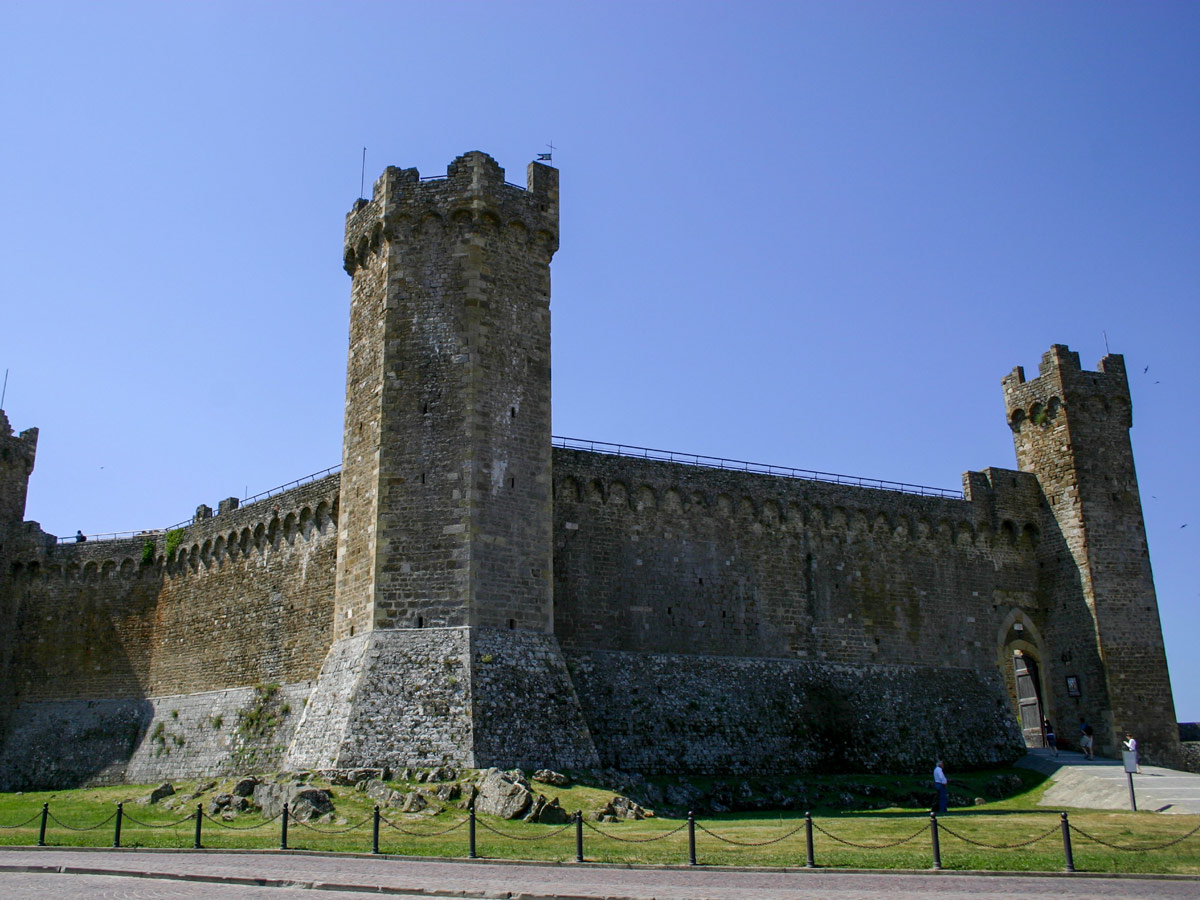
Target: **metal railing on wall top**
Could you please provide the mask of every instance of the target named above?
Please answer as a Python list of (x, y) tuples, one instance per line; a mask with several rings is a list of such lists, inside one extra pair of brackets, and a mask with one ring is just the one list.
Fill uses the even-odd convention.
[[(559, 436), (553, 436), (552, 443), (556, 447), (628, 458), (652, 460), (729, 471), (743, 472), (895, 492), (919, 496), (963, 500), (963, 491), (879, 479), (867, 478), (805, 469), (607, 442)], [(337, 464), (306, 476), (249, 496), (240, 502), (239, 509), (341, 471), (341, 465)], [(166, 528), (84, 535), (87, 541), (104, 541), (137, 538), (153, 538), (166, 532), (193, 524), (193, 519), (189, 518)], [(74, 543), (77, 539), (73, 535), (57, 538), (59, 544)]]

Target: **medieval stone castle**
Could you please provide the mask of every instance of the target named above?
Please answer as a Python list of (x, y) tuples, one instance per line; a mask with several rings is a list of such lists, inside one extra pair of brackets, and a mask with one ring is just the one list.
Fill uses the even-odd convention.
[(485, 153), (457, 158), (442, 178), (390, 167), (346, 218), (345, 267), (352, 281), (342, 470), (254, 503), (201, 506), (190, 526), (114, 540), (62, 541), (23, 519), (38, 431), (15, 433), (0, 412), (0, 789), (192, 777), (242, 769), (338, 769), (439, 764), (685, 772), (927, 769), (936, 754), (960, 768), (1008, 761), (1039, 740), (1042, 715), (1070, 734), (1081, 715), (1096, 725), (1098, 750), (1113, 755), (1126, 728), (1138, 735), (1148, 756), (1171, 763), (1180, 751), (1130, 441), (1131, 401), (1122, 356), (1108, 355), (1090, 372), (1066, 346), (1052, 346), (1032, 380), (1018, 367), (1002, 383), (1019, 468), (966, 473), (961, 496), (850, 484), (553, 445), (550, 394), (550, 263), (558, 244), (558, 171), (533, 162), (522, 189)]

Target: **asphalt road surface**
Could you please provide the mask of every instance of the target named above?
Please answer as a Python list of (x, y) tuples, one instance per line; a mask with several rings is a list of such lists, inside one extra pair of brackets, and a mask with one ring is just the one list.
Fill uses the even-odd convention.
[(366, 893), (414, 897), (444, 896), (565, 900), (813, 900), (916, 900), (920, 898), (1087, 898), (1091, 900), (1196, 900), (1200, 895), (1200, 879), (1123, 877), (936, 874), (861, 873), (828, 871), (751, 871), (716, 868), (631, 868), (590, 865), (538, 865), (472, 861), (439, 861), (275, 853), (168, 852), (2, 848), (0, 852), (0, 898), (7, 900), (43, 900), (50, 897), (83, 900), (324, 900), (360, 898)]

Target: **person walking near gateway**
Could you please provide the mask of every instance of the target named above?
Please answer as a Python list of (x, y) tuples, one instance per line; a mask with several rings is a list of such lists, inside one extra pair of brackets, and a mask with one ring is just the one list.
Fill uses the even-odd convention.
[(948, 812), (948, 780), (943, 770), (944, 763), (942, 760), (938, 760), (933, 772), (933, 778), (937, 792), (937, 807), (936, 811), (940, 814)]
[(1046, 745), (1054, 757), (1058, 757), (1058, 750), (1056, 740), (1056, 735), (1052, 723), (1047, 719), (1043, 719), (1043, 729)]
[(1094, 758), (1094, 732), (1092, 726), (1086, 722), (1085, 718), (1080, 717), (1080, 746), (1086, 758), (1090, 760)]

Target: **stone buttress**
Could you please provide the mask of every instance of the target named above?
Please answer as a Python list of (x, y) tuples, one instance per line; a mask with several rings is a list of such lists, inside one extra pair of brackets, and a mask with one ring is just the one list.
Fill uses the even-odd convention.
[(369, 200), (358, 200), (346, 221), (345, 268), (353, 276), (333, 643), (288, 755), (290, 765), (329, 768), (388, 765), (592, 765), (597, 758), (553, 630), (549, 265), (558, 243), (558, 171), (530, 163), (525, 189), (505, 182), (503, 170), (486, 154), (472, 151), (451, 163), (446, 176), (421, 179), (416, 169), (387, 168)]

